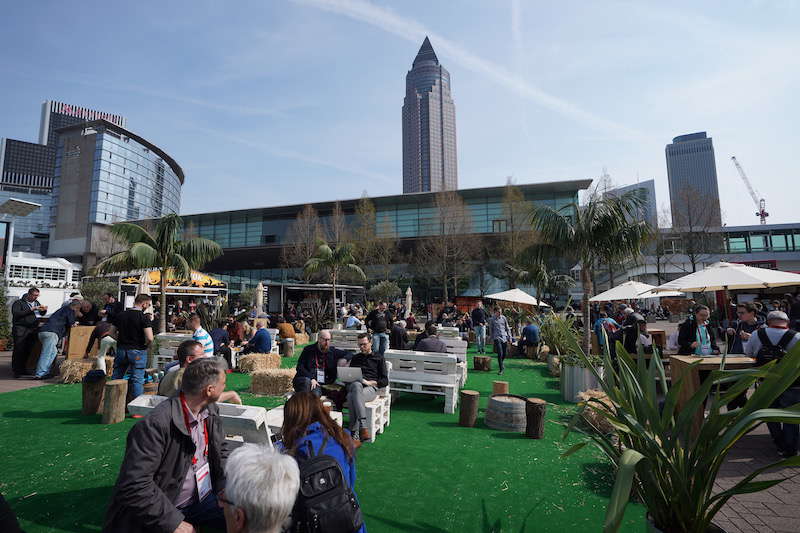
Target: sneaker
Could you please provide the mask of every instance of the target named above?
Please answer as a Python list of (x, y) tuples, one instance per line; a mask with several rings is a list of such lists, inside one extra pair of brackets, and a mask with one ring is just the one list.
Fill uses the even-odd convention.
[(504, 371), (504, 369), (500, 369), (498, 373), (498, 375), (503, 375)]

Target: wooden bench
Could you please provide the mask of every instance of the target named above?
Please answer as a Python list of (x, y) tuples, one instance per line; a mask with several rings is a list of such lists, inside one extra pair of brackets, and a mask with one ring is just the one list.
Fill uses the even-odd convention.
[(389, 350), (385, 351), (384, 358), (392, 364), (392, 373), (389, 378), (391, 392), (407, 392), (438, 395), (444, 396), (445, 400), (444, 412), (453, 414), (457, 405), (457, 397), (460, 379), (457, 359), (455, 355), (399, 350)]

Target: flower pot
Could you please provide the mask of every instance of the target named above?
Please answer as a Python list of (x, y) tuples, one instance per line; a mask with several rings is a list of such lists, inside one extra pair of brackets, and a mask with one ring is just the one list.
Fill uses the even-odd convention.
[(579, 402), (578, 393), (592, 389), (600, 389), (599, 383), (590, 369), (566, 364), (562, 362), (560, 381), (562, 397), (565, 401), (575, 403)]

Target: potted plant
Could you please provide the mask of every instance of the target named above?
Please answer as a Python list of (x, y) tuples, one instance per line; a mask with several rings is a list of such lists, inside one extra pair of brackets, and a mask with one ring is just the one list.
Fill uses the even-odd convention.
[(602, 374), (603, 366), (603, 358), (598, 355), (591, 355), (588, 357), (581, 357), (573, 352), (560, 356), (561, 369), (560, 374), (560, 387), (562, 398), (566, 401), (576, 403), (580, 401), (579, 393), (589, 390), (598, 389), (599, 387), (597, 376)]
[[(574, 348), (579, 338), (579, 334), (574, 324), (575, 317), (561, 316), (551, 311), (540, 320), (539, 324), (543, 341), (549, 346), (548, 361), (548, 368), (553, 366), (553, 358), (558, 357), (560, 361), (560, 381), (562, 398), (566, 401), (575, 403), (579, 401), (578, 393), (598, 387), (593, 373), (577, 355)], [(594, 368), (602, 370), (603, 361), (601, 357), (595, 356), (589, 359)]]
[[(783, 467), (800, 466), (800, 457), (793, 457), (756, 469), (732, 487), (716, 493), (714, 486), (717, 475), (731, 447), (744, 435), (763, 422), (800, 422), (800, 408), (776, 409), (769, 407), (800, 375), (800, 344), (791, 350), (780, 362), (744, 370), (714, 370), (694, 395), (679, 410), (677, 405), (683, 380), (668, 386), (661, 358), (656, 354), (647, 366), (642, 356), (635, 360), (617, 343), (617, 366), (612, 366), (609, 353), (604, 354), (605, 374), (598, 372), (577, 341), (573, 340), (573, 351), (595, 375), (601, 389), (607, 396), (607, 400), (591, 398), (579, 407), (564, 436), (577, 429), (584, 410), (591, 409), (616, 429), (612, 434), (605, 433), (590, 423), (579, 430), (589, 436), (589, 440), (576, 444), (564, 453), (565, 458), (590, 442), (600, 448), (616, 468), (617, 474), (604, 524), (604, 532), (618, 531), (631, 492), (647, 507), (650, 530), (668, 533), (705, 533), (721, 530), (711, 521), (732, 496), (766, 489), (786, 479), (755, 480), (762, 472)], [(759, 385), (743, 408), (723, 413), (723, 407), (736, 396), (750, 388), (758, 379)], [(710, 410), (699, 430), (693, 431), (695, 413), (702, 408), (711, 393)], [(710, 391), (718, 383), (729, 383), (727, 391)]]

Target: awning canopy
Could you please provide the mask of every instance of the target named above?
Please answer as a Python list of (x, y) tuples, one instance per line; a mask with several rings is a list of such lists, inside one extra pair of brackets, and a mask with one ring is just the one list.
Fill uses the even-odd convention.
[[(177, 279), (171, 276), (166, 280), (169, 287), (186, 287), (209, 288), (225, 289), (227, 284), (206, 274), (196, 271), (192, 271), (191, 280)], [(141, 276), (148, 276), (149, 285), (160, 287), (161, 279), (161, 274), (159, 270), (151, 270), (138, 274), (131, 274), (121, 277), (121, 283), (125, 284), (136, 285), (141, 284), (142, 281)]]
[(613, 288), (594, 296), (588, 300), (591, 302), (604, 302), (618, 300), (632, 300), (658, 297), (677, 296), (683, 296), (683, 293), (678, 291), (669, 291), (658, 294), (652, 292), (655, 286), (636, 281), (627, 281)]
[(525, 292), (517, 288), (497, 293), (486, 295), (485, 298), (496, 300), (530, 305), (542, 307), (552, 307), (545, 302), (537, 300), (537, 299)]
[(685, 292), (702, 292), (724, 290), (760, 289), (765, 288), (789, 286), (800, 286), (800, 275), (783, 271), (753, 267), (735, 263), (720, 262), (711, 265), (700, 271), (692, 273), (652, 289), (654, 293), (661, 293), (665, 291), (679, 290)]

